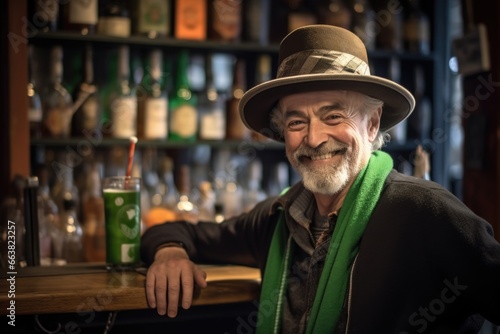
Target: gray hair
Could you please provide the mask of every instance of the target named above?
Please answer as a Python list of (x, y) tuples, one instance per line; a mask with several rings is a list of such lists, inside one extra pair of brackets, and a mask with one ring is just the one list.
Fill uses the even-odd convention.
[[(284, 138), (284, 130), (285, 126), (284, 113), (280, 109), (279, 102), (272, 110), (270, 116), (270, 124), (272, 129), (282, 138)], [(371, 97), (364, 94), (358, 93), (362, 98), (360, 104), (359, 109), (365, 111), (364, 115), (368, 115), (369, 113), (383, 107), (383, 101)], [(387, 132), (379, 130), (372, 144), (372, 152), (380, 149), (389, 142), (390, 136)]]

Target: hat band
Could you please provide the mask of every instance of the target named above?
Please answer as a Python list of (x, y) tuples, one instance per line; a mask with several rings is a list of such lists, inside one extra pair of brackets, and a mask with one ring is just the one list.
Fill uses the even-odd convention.
[(280, 65), (277, 72), (277, 78), (306, 74), (319, 74), (350, 73), (362, 75), (370, 75), (370, 70), (368, 65), (366, 62), (359, 58), (350, 54), (336, 51), (316, 49), (312, 50), (301, 51), (291, 55), (283, 60)]

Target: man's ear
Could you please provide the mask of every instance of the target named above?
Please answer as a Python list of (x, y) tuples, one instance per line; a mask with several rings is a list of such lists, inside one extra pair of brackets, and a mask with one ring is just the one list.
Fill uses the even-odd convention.
[(368, 136), (371, 143), (374, 139), (375, 139), (380, 127), (380, 121), (382, 113), (382, 107), (380, 107), (376, 110), (372, 111), (367, 123)]

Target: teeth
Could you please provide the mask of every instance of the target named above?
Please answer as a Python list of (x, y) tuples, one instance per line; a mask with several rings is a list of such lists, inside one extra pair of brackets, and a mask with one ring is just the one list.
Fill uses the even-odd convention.
[(331, 153), (323, 154), (324, 155), (309, 156), (309, 159), (314, 160), (319, 160), (332, 158), (334, 156), (343, 152), (345, 150), (341, 149), (336, 151), (335, 151)]
[(319, 160), (326, 159), (330, 158), (334, 156), (334, 154), (323, 154), (325, 155), (315, 156), (311, 156), (310, 159), (313, 160)]

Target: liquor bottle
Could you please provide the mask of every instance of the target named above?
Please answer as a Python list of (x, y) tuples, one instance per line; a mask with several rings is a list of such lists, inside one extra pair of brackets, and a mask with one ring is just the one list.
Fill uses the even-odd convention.
[(404, 23), (404, 46), (406, 51), (424, 54), (430, 54), (430, 22), (428, 16), (421, 8), (419, 0), (411, 0), (409, 4), (407, 16)]
[(240, 57), (236, 61), (233, 73), (233, 80), (231, 94), (226, 103), (226, 139), (233, 140), (249, 140), (251, 136), (251, 132), (244, 124), (240, 115), (238, 106), (242, 96), (246, 90), (246, 60)]
[(403, 51), (403, 19), (404, 9), (400, 2), (396, 2), (392, 0), (384, 0), (379, 8), (377, 8), (377, 18), (379, 25), (380, 32), (376, 35), (376, 45), (378, 49), (393, 51)]
[(63, 62), (62, 64), (63, 51), (60, 46), (54, 46), (51, 51), (50, 81), (46, 88), (42, 93), (41, 97), (42, 105), (42, 135), (45, 137), (68, 137), (70, 134), (70, 125), (73, 112), (73, 104), (71, 96), (62, 84), (63, 70)]
[(45, 32), (52, 31), (56, 31), (58, 27), (59, 13), (59, 0), (35, 0), (33, 13), (32, 20), (33, 18), (33, 23), (38, 30)]
[(173, 160), (169, 157), (165, 156), (160, 159), (158, 166), (158, 177), (156, 185), (152, 190), (151, 197), (151, 208), (145, 213), (144, 218), (145, 227), (148, 228), (157, 224), (174, 221), (177, 220), (176, 207), (179, 197), (179, 193), (175, 184), (173, 169)]
[(306, 4), (304, 0), (287, 0), (289, 8), (288, 17), (288, 33), (300, 27), (313, 24), (316, 24), (318, 20), (315, 12)]
[(177, 217), (181, 220), (186, 221), (192, 223), (198, 223), (198, 208), (195, 203), (196, 203), (196, 199), (193, 193), (191, 182), (191, 171), (189, 165), (181, 165), (178, 176), (179, 178), (178, 180), (179, 198), (175, 208)]
[(82, 137), (91, 134), (100, 127), (101, 115), (101, 105), (98, 93), (97, 88), (94, 82), (93, 57), (93, 49), (91, 44), (86, 44), (84, 51), (82, 71), (82, 81), (76, 88), (73, 94), (73, 99), (74, 103), (73, 108), (75, 110), (72, 119), (72, 128), (71, 132), (73, 137)]
[(318, 4), (318, 10), (320, 17), (320, 23), (325, 24), (338, 26), (347, 29), (351, 29), (352, 17), (352, 13), (350, 9), (346, 4), (345, 0), (321, 0)]
[(75, 168), (68, 167), (67, 162), (73, 160), (66, 160), (73, 158), (69, 158), (67, 153), (62, 152), (58, 152), (58, 156), (54, 160), (50, 162), (51, 169), (56, 180), (51, 189), (51, 195), (59, 210), (59, 212), (63, 212), (63, 200), (70, 198), (75, 202), (78, 209), (80, 201), (79, 191), (74, 180), (74, 172)]
[(212, 185), (209, 181), (201, 181), (198, 187), (199, 196), (196, 204), (198, 208), (199, 213), (198, 214), (198, 220), (206, 222), (214, 222), (216, 217), (215, 208), (215, 192)]
[(288, 163), (284, 162), (276, 163), (272, 168), (268, 184), (266, 191), (268, 196), (276, 196), (280, 194), (283, 190), (289, 186), (289, 167)]
[(135, 90), (130, 84), (129, 47), (125, 45), (121, 45), (118, 50), (118, 65), (116, 83), (114, 88), (110, 95), (109, 104), (111, 112), (110, 118), (111, 120), (111, 135), (116, 138), (129, 138), (137, 135), (137, 98)]
[(188, 74), (189, 60), (189, 55), (188, 51), (184, 49), (180, 53), (178, 58), (176, 78), (175, 92), (170, 101), (169, 141), (195, 141), (197, 136), (198, 128), (198, 114), (195, 106), (197, 105), (197, 99), (191, 90)]
[(134, 14), (134, 34), (145, 36), (152, 39), (166, 37), (170, 35), (171, 19), (171, 0), (136, 0)]
[(223, 98), (218, 92), (215, 84), (213, 72), (213, 62), (212, 55), (208, 54), (205, 59), (205, 73), (206, 77), (205, 82), (205, 88), (199, 102), (198, 107), (200, 120), (199, 137), (202, 140), (224, 140), (226, 132), (225, 104)]
[(97, 32), (104, 35), (120, 37), (129, 37), (131, 33), (131, 21), (129, 8), (127, 6), (123, 1), (117, 0), (107, 0), (104, 4), (99, 12), (99, 17), (97, 27)]
[(266, 194), (262, 188), (262, 182), (263, 168), (261, 160), (253, 160), (250, 164), (248, 170), (247, 183), (244, 189), (243, 200), (243, 211), (247, 212), (251, 210), (255, 205), (266, 198)]
[(271, 1), (265, 0), (253, 0), (251, 1), (244, 1), (244, 32), (245, 40), (252, 42), (257, 42), (262, 45), (267, 45), (269, 42), (269, 35), (271, 12)]
[(50, 195), (49, 180), (48, 181), (49, 172), (46, 166), (42, 166), (37, 171), (37, 176), (39, 180), (38, 195), (39, 200), (38, 207), (40, 211), (39, 218), (40, 228), (39, 226), (40, 242), (40, 248), (41, 264), (43, 265), (52, 261), (54, 248), (53, 239), (53, 231), (58, 229), (59, 221), (59, 212), (57, 206)]
[(175, 38), (178, 39), (205, 40), (207, 35), (207, 0), (175, 0), (175, 28), (174, 30)]
[(34, 46), (30, 45), (28, 50), (29, 54), (29, 81), (27, 86), (28, 106), (28, 116), (30, 127), (30, 138), (32, 139), (41, 138), (42, 118), (42, 109), (41, 100), (35, 86), (35, 82), (33, 78), (34, 67), (33, 60), (33, 47)]
[(373, 30), (372, 24), (376, 18), (374, 11), (370, 4), (369, 0), (354, 0), (352, 6), (352, 25), (351, 29), (364, 43), (367, 50), (371, 50), (375, 49), (375, 44), (377, 32)]
[[(257, 60), (257, 69), (255, 79), (254, 81), (255, 85), (261, 84), (261, 83), (269, 81), (272, 77), (271, 68), (271, 57), (266, 54), (260, 54)], [(252, 139), (256, 141), (266, 141), (269, 139), (262, 134), (252, 130), (251, 135)], [(261, 131), (272, 131), (269, 129), (261, 129)]]
[(209, 7), (208, 11), (209, 15), (208, 26), (208, 36), (210, 40), (232, 42), (241, 40), (242, 22), (242, 12), (243, 0), (209, 0)]
[(414, 72), (414, 83), (413, 94), (416, 100), (415, 109), (412, 114), (408, 119), (409, 130), (409, 136), (414, 139), (422, 141), (431, 138), (432, 118), (432, 105), (430, 99), (426, 94), (425, 75), (422, 65), (416, 65)]
[(104, 203), (101, 191), (101, 187), (102, 165), (98, 162), (93, 162), (81, 200), (82, 204), (82, 210), (83, 240), (84, 257), (87, 262), (104, 262), (106, 254), (105, 224), (104, 207)]
[[(391, 138), (391, 142), (399, 144), (404, 144), (407, 139), (407, 134), (408, 122), (406, 118), (404, 120), (395, 125), (394, 127), (388, 130), (388, 134), (389, 134)], [(401, 82), (401, 62), (398, 56), (394, 56), (390, 58), (389, 65), (388, 78), (397, 83)]]
[(64, 6), (65, 12), (65, 22), (64, 26), (65, 30), (76, 31), (83, 35), (86, 35), (95, 33), (96, 28), (98, 21), (98, 0), (71, 0)]
[(83, 231), (77, 216), (76, 209), (76, 204), (74, 200), (68, 198), (63, 201), (63, 211), (61, 215), (62, 252), (62, 259), (66, 261), (66, 263), (75, 263), (84, 261), (83, 244)]
[(167, 126), (168, 112), (168, 99), (166, 91), (163, 84), (163, 53), (160, 49), (155, 49), (150, 52), (149, 65), (145, 69), (144, 75), (140, 86), (137, 91), (138, 107), (138, 123), (137, 132), (139, 137), (145, 139), (166, 139), (168, 130)]

